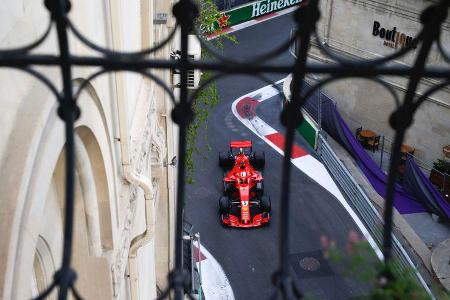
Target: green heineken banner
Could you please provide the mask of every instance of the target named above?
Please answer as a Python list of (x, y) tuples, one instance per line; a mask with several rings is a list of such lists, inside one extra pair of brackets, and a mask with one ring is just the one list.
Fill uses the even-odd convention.
[(302, 4), (306, 5), (307, 1), (305, 0), (263, 0), (259, 1), (256, 1), (246, 5), (227, 11), (221, 13), (217, 18), (216, 22), (209, 28), (201, 28), (203, 32), (209, 33), (250, 20), (271, 13), (297, 5)]

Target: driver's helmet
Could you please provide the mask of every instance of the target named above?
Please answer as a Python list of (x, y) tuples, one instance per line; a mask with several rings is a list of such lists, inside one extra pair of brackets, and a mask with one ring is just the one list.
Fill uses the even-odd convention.
[(239, 148), (239, 154), (243, 154), (243, 148)]

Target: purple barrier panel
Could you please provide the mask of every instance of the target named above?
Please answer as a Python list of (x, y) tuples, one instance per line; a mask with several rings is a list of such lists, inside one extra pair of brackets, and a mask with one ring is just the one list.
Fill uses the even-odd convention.
[(412, 158), (408, 156), (406, 163), (405, 173), (403, 182), (403, 186), (408, 193), (414, 194), (419, 201), (427, 208), (427, 210), (447, 220), (450, 220), (450, 204), (445, 201), (445, 200), (439, 192), (433, 185)]
[[(349, 128), (338, 111), (334, 102), (324, 94), (320, 95), (318, 91), (312, 95), (305, 104), (304, 107), (313, 118), (317, 121), (319, 98), (321, 102), (321, 111), (322, 129), (324, 130), (344, 147), (357, 161), (359, 166), (373, 187), (380, 196), (384, 197), (388, 178), (386, 175), (373, 160), (360, 143), (358, 142), (353, 133)], [(396, 184), (395, 188), (394, 205), (401, 214), (417, 213), (426, 211), (426, 209), (412, 196), (401, 185)], [(304, 91), (309, 88), (309, 84), (304, 84)]]
[[(374, 188), (380, 196), (384, 197), (388, 179), (388, 176), (382, 171), (365, 150), (362, 145), (358, 142), (353, 133), (348, 127), (335, 107), (333, 107), (336, 118), (339, 124), (338, 125), (341, 129), (343, 135), (342, 139), (347, 141), (343, 144), (347, 146), (347, 150), (357, 159), (358, 165)], [(396, 183), (395, 188), (394, 205), (401, 214), (406, 214), (422, 212), (426, 211), (424, 207), (413, 197), (407, 193), (401, 185), (397, 184)]]

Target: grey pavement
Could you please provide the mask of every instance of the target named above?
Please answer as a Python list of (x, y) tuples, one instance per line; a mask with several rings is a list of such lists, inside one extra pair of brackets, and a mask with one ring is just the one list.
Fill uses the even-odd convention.
[(416, 232), (427, 246), (429, 248), (433, 251), (437, 245), (450, 238), (450, 227), (444, 223), (440, 223), (428, 213), (424, 212), (424, 213), (407, 214), (403, 215), (406, 220)]
[(440, 281), (448, 291), (450, 288), (450, 239), (447, 240), (438, 245), (433, 252), (431, 259), (431, 262), (437, 276)]

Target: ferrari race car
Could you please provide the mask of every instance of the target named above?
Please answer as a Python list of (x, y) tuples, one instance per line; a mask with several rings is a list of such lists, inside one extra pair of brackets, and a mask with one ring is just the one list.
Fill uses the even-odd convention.
[(254, 152), (252, 149), (252, 141), (232, 141), (230, 144), (230, 151), (223, 153), (219, 152), (219, 166), (224, 169), (223, 188), (224, 195), (219, 198), (219, 208), (222, 224), (226, 226), (246, 228), (253, 227), (257, 227), (269, 223), (270, 217), (271, 203), (270, 198), (264, 195), (263, 177), (260, 171), (264, 168), (265, 162), (265, 156), (264, 152)]

